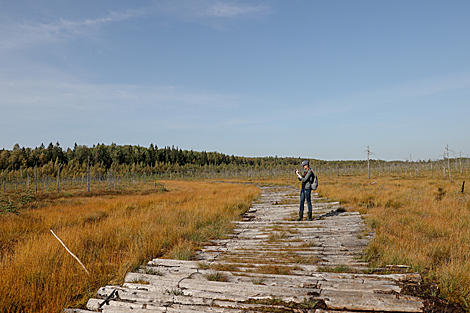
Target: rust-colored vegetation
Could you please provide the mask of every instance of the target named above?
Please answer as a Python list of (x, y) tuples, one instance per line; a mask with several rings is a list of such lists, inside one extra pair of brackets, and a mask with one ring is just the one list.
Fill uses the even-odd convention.
[(367, 175), (357, 176), (345, 176), (325, 178), (319, 190), (321, 196), (339, 200), (345, 207), (361, 212), (365, 217), (367, 224), (375, 231), (376, 236), (365, 252), (365, 258), (374, 266), (378, 267), (390, 264), (409, 264), (412, 270), (419, 271), (427, 282), (437, 283), (441, 297), (460, 304), (468, 311), (470, 306), (470, 196), (468, 191), (462, 192), (462, 183), (467, 175), (454, 174), (452, 182), (443, 179), (436, 173), (422, 172), (417, 176), (388, 174), (369, 179)]
[[(232, 227), (230, 221), (235, 220), (247, 209), (258, 193), (258, 189), (250, 185), (179, 181), (163, 181), (164, 189), (141, 186), (141, 192), (96, 194), (92, 195), (64, 194), (60, 197), (39, 196), (30, 204), (17, 209), (17, 213), (4, 211), (0, 216), (0, 307), (3, 312), (60, 312), (67, 307), (84, 307), (88, 298), (101, 286), (121, 283), (125, 274), (152, 259), (157, 257), (190, 258), (202, 243), (210, 239), (223, 237)], [(83, 269), (50, 233), (51, 228), (83, 263), (92, 275), (87, 275)]]

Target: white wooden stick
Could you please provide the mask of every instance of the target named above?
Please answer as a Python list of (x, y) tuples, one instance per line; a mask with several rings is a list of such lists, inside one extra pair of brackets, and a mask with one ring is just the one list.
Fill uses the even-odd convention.
[(70, 254), (76, 259), (86, 272), (89, 276), (90, 274), (89, 272), (80, 260), (71, 252), (61, 240), (53, 231), (54, 230), (50, 229), (51, 232), (55, 237), (63, 246), (69, 254)]

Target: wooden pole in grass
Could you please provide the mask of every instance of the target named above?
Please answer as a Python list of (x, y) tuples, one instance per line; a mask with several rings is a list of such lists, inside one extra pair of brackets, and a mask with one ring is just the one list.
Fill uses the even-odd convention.
[(449, 177), (450, 182), (452, 182), (451, 172), (450, 165), (449, 149), (449, 145), (447, 144), (446, 148), (447, 162)]
[(88, 154), (87, 169), (87, 191), (90, 192), (90, 184), (89, 180), (91, 179), (89, 179), (90, 173), (89, 174), (90, 170), (89, 168), (90, 166), (90, 157)]
[(59, 165), (57, 175), (57, 193), (61, 192), (60, 191), (60, 172), (62, 165)]
[(369, 146), (367, 146), (367, 148), (364, 152), (368, 153), (367, 154), (367, 163), (368, 177), (370, 180), (370, 155), (373, 154), (370, 150)]
[(51, 232), (54, 236), (62, 245), (70, 255), (76, 259), (77, 261), (83, 268), (88, 275), (90, 275), (89, 271), (86, 268), (83, 264), (67, 247), (61, 240), (53, 231), (54, 230), (50, 229)]
[(154, 169), (155, 173), (154, 174), (154, 186), (156, 189), (157, 185), (157, 172), (155, 168)]

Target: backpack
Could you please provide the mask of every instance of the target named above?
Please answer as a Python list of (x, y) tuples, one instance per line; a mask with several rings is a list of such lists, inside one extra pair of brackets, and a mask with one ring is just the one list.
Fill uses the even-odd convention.
[(311, 188), (312, 190), (316, 190), (318, 186), (318, 180), (317, 175), (313, 174), (313, 178), (311, 184)]

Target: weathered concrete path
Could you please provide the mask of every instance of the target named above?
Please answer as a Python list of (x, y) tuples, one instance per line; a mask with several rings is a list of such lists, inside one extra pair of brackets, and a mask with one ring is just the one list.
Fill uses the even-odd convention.
[[(184, 261), (164, 259), (154, 259), (135, 273), (128, 273), (122, 286), (108, 286), (100, 288), (95, 299), (90, 299), (87, 305), (88, 310), (107, 312), (310, 312), (348, 311), (365, 312), (375, 311), (392, 312), (423, 312), (423, 303), (421, 299), (401, 294), (403, 282), (420, 282), (420, 274), (392, 274), (388, 275), (364, 274), (367, 264), (362, 262), (358, 256), (371, 238), (358, 212), (340, 212), (338, 203), (326, 203), (318, 198), (314, 205), (314, 221), (295, 222), (298, 210), (298, 189), (284, 187), (263, 187), (261, 198), (246, 214), (242, 222), (237, 222), (235, 231), (228, 239), (215, 241), (197, 254), (196, 261)], [(69, 309), (68, 312), (91, 312), (86, 310)]]

